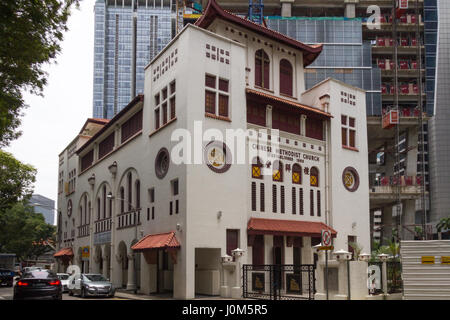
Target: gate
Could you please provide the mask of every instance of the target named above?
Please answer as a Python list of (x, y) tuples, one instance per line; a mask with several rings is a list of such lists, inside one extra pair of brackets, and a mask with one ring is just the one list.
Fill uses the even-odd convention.
[(297, 299), (304, 300), (313, 300), (315, 291), (315, 265), (251, 265), (245, 264), (243, 267), (243, 297), (248, 298), (274, 300), (293, 300)]

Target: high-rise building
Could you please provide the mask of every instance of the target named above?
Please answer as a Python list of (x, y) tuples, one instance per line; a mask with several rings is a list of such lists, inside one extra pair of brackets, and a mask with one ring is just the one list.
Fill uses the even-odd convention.
[(176, 33), (176, 4), (174, 0), (97, 0), (95, 5), (94, 72), (93, 106), (93, 117), (110, 119), (122, 109), (138, 94), (143, 93), (144, 85), (144, 68), (159, 51), (165, 47)]
[(54, 211), (56, 210), (55, 207), (55, 201), (53, 200), (38, 194), (33, 194), (29, 201), (32, 207), (33, 205), (35, 212), (40, 213), (43, 215), (47, 224), (55, 225), (55, 215)]
[(450, 95), (450, 31), (449, 27), (450, 19), (450, 2), (446, 0), (429, 1), (428, 14), (430, 21), (433, 21), (432, 27), (439, 32), (430, 35), (435, 42), (435, 46), (429, 49), (434, 49), (435, 57), (436, 75), (434, 85), (434, 107), (434, 116), (430, 123), (430, 153), (431, 175), (431, 197), (432, 203), (430, 215), (430, 219), (434, 225), (442, 218), (450, 216), (450, 200), (449, 196), (450, 188), (450, 165), (449, 161), (450, 155), (450, 111), (449, 107)]
[[(270, 27), (288, 36), (310, 44), (323, 43), (324, 50), (317, 60), (305, 70), (305, 85), (309, 88), (329, 76), (367, 90), (367, 116), (370, 174), (370, 212), (375, 238), (383, 240), (392, 236), (397, 228), (402, 239), (420, 238), (424, 226), (426, 234), (431, 232), (430, 218), (423, 222), (424, 213), (429, 211), (428, 145), (427, 141), (428, 117), (432, 115), (434, 103), (435, 42), (437, 27), (435, 9), (437, 0), (408, 0), (406, 9), (392, 8), (396, 1), (378, 0), (343, 0), (325, 1), (309, 0), (264, 0), (265, 23)], [(231, 12), (245, 15), (248, 11), (248, 0), (217, 0), (223, 7)], [(398, 111), (399, 125), (383, 127), (382, 123), (391, 110)], [(380, 24), (373, 29), (370, 19), (377, 11)], [(424, 144), (421, 143), (421, 127), (424, 132)]]

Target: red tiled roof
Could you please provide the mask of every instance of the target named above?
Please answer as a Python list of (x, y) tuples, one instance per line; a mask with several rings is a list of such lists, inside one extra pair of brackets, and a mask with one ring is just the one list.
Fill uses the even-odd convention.
[(72, 248), (64, 248), (58, 251), (58, 252), (54, 254), (54, 257), (72, 256), (74, 256)]
[(322, 222), (301, 221), (295, 220), (263, 219), (265, 218), (251, 218), (248, 223), (248, 234), (270, 234), (277, 235), (298, 236), (302, 236), (321, 237), (321, 230), (330, 230), (333, 237), (336, 237), (337, 233), (336, 231)]
[(164, 233), (158, 234), (151, 234), (144, 237), (130, 248), (136, 251), (141, 251), (153, 249), (158, 249), (179, 248), (180, 244), (176, 238), (175, 232), (171, 232)]
[(251, 88), (246, 88), (246, 92), (247, 94), (254, 95), (265, 98), (285, 104), (287, 104), (294, 107), (299, 108), (305, 111), (313, 112), (313, 113), (332, 118), (331, 114), (316, 108), (302, 104), (298, 103), (285, 99), (272, 95), (257, 90), (249, 89)]
[(240, 17), (222, 9), (216, 2), (215, 0), (209, 0), (208, 4), (204, 13), (194, 24), (202, 28), (206, 28), (214, 21), (217, 16), (227, 21), (232, 22), (259, 34), (283, 43), (295, 49), (301, 50), (303, 52), (304, 64), (305, 67), (312, 63), (322, 51), (322, 44), (310, 46), (298, 41), (278, 32), (261, 25)]

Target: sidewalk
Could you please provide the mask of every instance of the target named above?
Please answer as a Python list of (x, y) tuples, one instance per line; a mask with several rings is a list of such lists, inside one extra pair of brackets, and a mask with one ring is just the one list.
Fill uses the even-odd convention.
[[(164, 293), (151, 295), (139, 294), (141, 293), (134, 294), (133, 291), (129, 291), (122, 289), (116, 289), (115, 297), (120, 298), (134, 300), (175, 300), (172, 293)], [(196, 295), (196, 297), (192, 300), (233, 300), (235, 299), (227, 298), (223, 298), (219, 296), (212, 296)]]

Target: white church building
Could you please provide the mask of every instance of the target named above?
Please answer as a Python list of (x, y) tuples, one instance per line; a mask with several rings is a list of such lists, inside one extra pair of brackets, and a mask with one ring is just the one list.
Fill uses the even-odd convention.
[[(194, 25), (188, 24), (145, 68), (145, 95), (139, 95), (112, 119), (88, 119), (77, 136), (59, 155), (58, 226), (58, 271), (65, 271), (70, 264), (77, 264), (83, 272), (102, 273), (117, 286), (147, 294), (170, 291), (177, 299), (190, 299), (200, 294), (240, 297), (247, 292), (265, 293), (272, 280), (263, 266), (294, 266), (276, 274), (280, 289), (296, 293), (292, 275), (304, 265), (317, 265), (315, 246), (319, 244), (322, 229), (331, 231), (333, 248), (349, 250), (349, 242), (356, 242), (370, 253), (368, 162), (365, 91), (329, 78), (311, 89), (305, 90), (304, 71), (321, 53), (322, 47), (306, 45), (267, 28), (222, 10), (214, 0), (210, 0), (203, 16)], [(245, 272), (243, 265), (254, 266)]]

